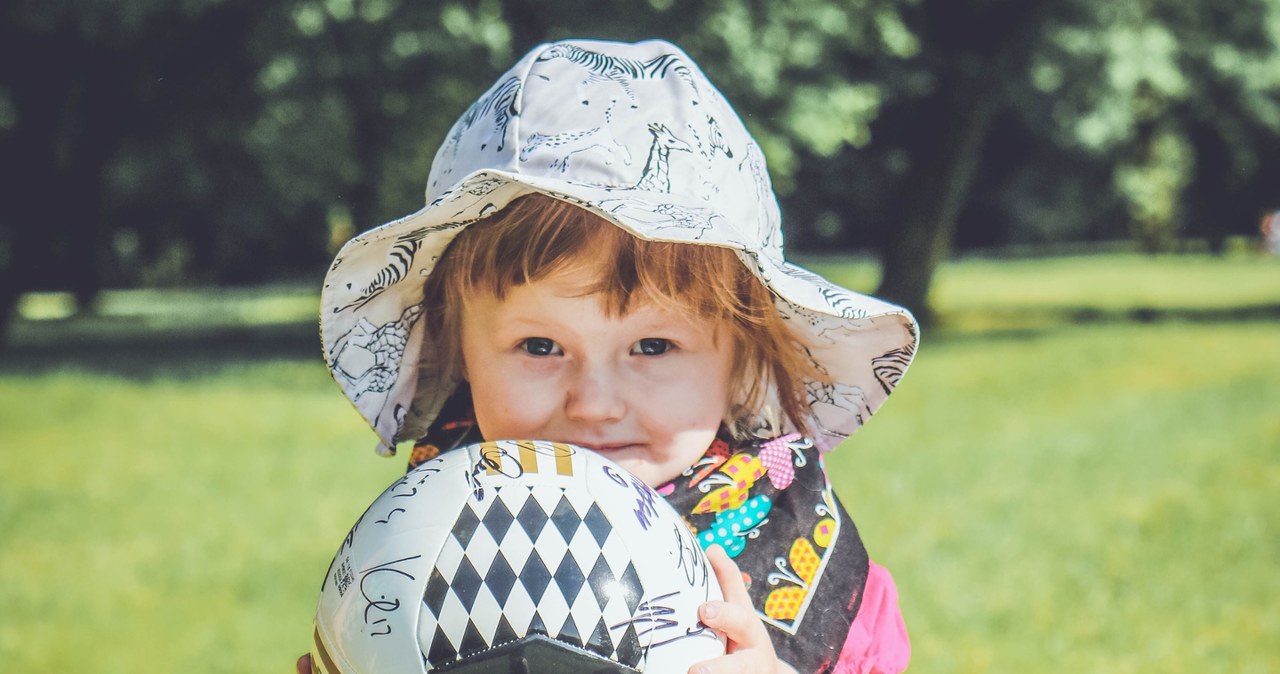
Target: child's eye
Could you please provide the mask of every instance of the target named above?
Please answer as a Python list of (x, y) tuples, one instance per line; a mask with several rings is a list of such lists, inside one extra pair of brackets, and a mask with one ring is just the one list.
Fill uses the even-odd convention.
[(649, 355), (653, 356), (665, 354), (672, 346), (670, 340), (659, 338), (643, 338), (632, 347), (632, 355)]
[(538, 356), (545, 356), (560, 355), (562, 352), (559, 346), (552, 339), (536, 337), (523, 340), (521, 345), (524, 350), (531, 355)]

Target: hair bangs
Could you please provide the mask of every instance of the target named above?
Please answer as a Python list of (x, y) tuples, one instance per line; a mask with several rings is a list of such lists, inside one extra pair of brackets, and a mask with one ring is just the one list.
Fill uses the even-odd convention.
[(827, 381), (779, 313), (772, 292), (757, 279), (732, 249), (708, 245), (644, 240), (578, 206), (540, 194), (524, 195), (489, 217), (469, 226), (453, 241), (424, 286), (428, 333), (437, 348), (425, 350), (424, 356), (457, 379), (460, 360), (461, 311), (468, 298), (483, 292), (502, 300), (511, 289), (568, 270), (583, 270), (594, 280), (583, 287), (581, 294), (598, 296), (607, 314), (624, 315), (639, 303), (649, 302), (718, 321), (735, 354), (734, 406), (725, 419), (734, 435), (742, 437), (758, 429), (761, 419), (775, 431), (781, 429), (783, 416), (804, 432), (808, 409), (803, 381)]

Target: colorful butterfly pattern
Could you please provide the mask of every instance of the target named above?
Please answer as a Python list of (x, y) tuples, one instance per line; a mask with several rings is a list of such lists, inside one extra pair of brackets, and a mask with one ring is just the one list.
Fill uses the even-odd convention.
[(746, 538), (757, 536), (761, 525), (767, 521), (767, 517), (772, 507), (772, 501), (768, 495), (757, 495), (736, 509), (719, 512), (712, 525), (698, 534), (698, 540), (704, 550), (714, 544), (720, 545), (731, 558), (736, 557), (746, 548)]
[[(728, 443), (719, 439), (683, 476), (659, 489), (673, 504), (686, 503), (687, 520), (704, 549), (717, 544), (740, 565), (754, 603), (768, 623), (794, 634), (811, 604), (841, 530), (841, 518), (821, 464), (820, 454), (810, 439), (795, 433), (744, 445), (731, 454)], [(786, 509), (779, 510), (780, 499), (786, 502)]]
[[(793, 435), (769, 440), (740, 443), (717, 439), (703, 456), (676, 479), (656, 489), (678, 510), (703, 549), (719, 544), (737, 563), (753, 604), (768, 627), (778, 656), (802, 672), (826, 672), (839, 654), (859, 606), (869, 564), (855, 526), (835, 496), (826, 477), (820, 451), (809, 438)], [(470, 398), (453, 399), (414, 452), (415, 460), (479, 440), (470, 410)]]
[(718, 472), (708, 476), (703, 482), (703, 492), (707, 490), (705, 485), (713, 486), (717, 484), (725, 485), (710, 492), (693, 508), (693, 514), (716, 513), (741, 507), (747, 499), (751, 487), (767, 472), (759, 457), (746, 453), (738, 453), (728, 460), (720, 467)]

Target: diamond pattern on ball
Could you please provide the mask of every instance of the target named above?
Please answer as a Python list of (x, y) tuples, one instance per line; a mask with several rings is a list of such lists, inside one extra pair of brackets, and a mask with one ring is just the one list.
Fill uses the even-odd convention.
[(434, 668), (536, 632), (635, 668), (644, 656), (644, 645), (631, 620), (645, 593), (625, 543), (595, 501), (554, 486), (510, 486), (487, 491), (485, 500), (468, 500), (440, 553), (424, 591), (418, 630), (425, 660)]

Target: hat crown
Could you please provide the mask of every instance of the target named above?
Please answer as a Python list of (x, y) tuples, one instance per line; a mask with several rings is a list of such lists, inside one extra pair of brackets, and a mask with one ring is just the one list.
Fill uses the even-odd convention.
[(658, 39), (632, 44), (583, 40), (549, 43), (534, 49), (505, 74), (456, 121), (434, 159), (425, 194), (431, 203), (465, 177), (486, 169), (616, 191), (618, 210), (647, 210), (654, 221), (693, 217), (718, 220), (738, 234), (740, 247), (780, 260), (782, 241), (779, 210), (762, 153), (732, 108), (691, 59), (673, 44)]
[(824, 380), (804, 382), (811, 414), (807, 424), (820, 448), (829, 449), (853, 432), (882, 404), (914, 356), (917, 328), (906, 310), (842, 288), (783, 259), (779, 212), (761, 150), (727, 102), (686, 54), (670, 43), (657, 40), (632, 44), (578, 40), (539, 45), (506, 73), (455, 122), (435, 158), (427, 186), (427, 204), (423, 209), (358, 236), (344, 246), (329, 269), (321, 299), (321, 333), (330, 370), (346, 395), (381, 437), (380, 451), (391, 452), (396, 442), (421, 437), (457, 387), (456, 374), (438, 355), (450, 356), (425, 329), (424, 283), (457, 233), (525, 194), (538, 193), (579, 205), (643, 240), (729, 247), (774, 295), (781, 318), (789, 323)]

